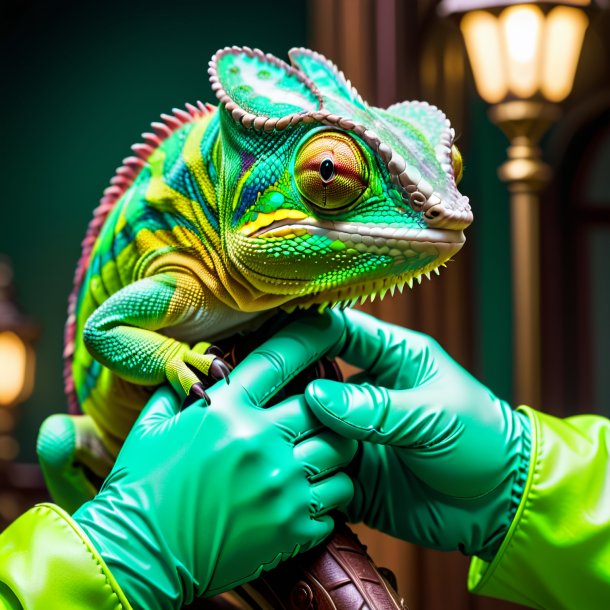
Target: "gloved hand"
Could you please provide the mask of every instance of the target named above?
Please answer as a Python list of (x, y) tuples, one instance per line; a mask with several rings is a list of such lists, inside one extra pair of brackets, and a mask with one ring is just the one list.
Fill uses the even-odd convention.
[(179, 400), (170, 388), (160, 389), (145, 408), (128, 437), (111, 472), (98, 495), (73, 515), (97, 548), (134, 608), (157, 609), (178, 608), (202, 594), (211, 595), (230, 589), (323, 540), (333, 529), (333, 519), (325, 513), (348, 503), (354, 491), (348, 475), (336, 471), (352, 460), (358, 444), (325, 430), (308, 410), (302, 394), (265, 409), (264, 404), (292, 377), (339, 340), (343, 328), (335, 318), (319, 315), (307, 323), (296, 321), (249, 355), (230, 375), (230, 385), (223, 380), (210, 389), (211, 407), (200, 400), (179, 413)]
[(379, 321), (361, 312), (346, 310), (333, 315), (343, 318), (348, 335), (340, 354), (346, 361), (364, 369), (344, 384), (327, 380), (313, 381), (306, 389), (306, 399), (317, 417), (330, 428), (345, 437), (362, 441), (361, 455), (357, 470), (354, 499), (348, 509), (349, 520), (360, 521), (394, 536), (431, 548), (459, 551), (486, 559), (493, 557), (508, 529), (519, 504), (527, 477), (530, 449), (530, 424), (527, 416), (513, 410), (451, 359), (436, 342), (427, 336)]

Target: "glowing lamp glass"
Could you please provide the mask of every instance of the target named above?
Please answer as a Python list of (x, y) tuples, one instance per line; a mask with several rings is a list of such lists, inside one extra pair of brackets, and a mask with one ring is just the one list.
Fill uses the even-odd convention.
[(460, 26), (464, 37), (468, 55), (471, 63), (477, 89), (482, 98), (491, 103), (499, 102), (505, 97), (508, 91), (506, 79), (504, 73), (504, 62), (499, 25), (495, 16), (485, 11), (473, 11), (465, 15), (461, 21)]
[(497, 15), (484, 10), (475, 10), (465, 13), (460, 23), (478, 92), (488, 103), (498, 103), (510, 96), (520, 99), (527, 99), (539, 93), (550, 102), (562, 101), (570, 93), (588, 21), (586, 14), (581, 9), (570, 6), (557, 6), (545, 14), (537, 4), (516, 4), (507, 7)]
[(542, 94), (550, 101), (559, 102), (568, 96), (572, 88), (579, 56), (588, 22), (588, 18), (584, 12), (574, 7), (561, 6), (553, 9), (547, 18), (545, 45), (545, 59), (542, 78)]
[(531, 96), (537, 91), (539, 83), (540, 61), (540, 52), (544, 23), (544, 16), (540, 8), (534, 5), (517, 5), (508, 8), (501, 13), (500, 22), (504, 43), (506, 64), (505, 71), (508, 81), (508, 89), (519, 97), (526, 98)]

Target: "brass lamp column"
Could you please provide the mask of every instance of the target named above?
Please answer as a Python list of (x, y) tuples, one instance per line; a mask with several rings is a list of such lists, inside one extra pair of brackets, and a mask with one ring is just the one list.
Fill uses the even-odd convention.
[(541, 158), (538, 143), (545, 130), (559, 117), (559, 109), (553, 105), (530, 101), (512, 101), (493, 106), (489, 112), (490, 119), (509, 137), (508, 160), (498, 169), (498, 175), (507, 185), (510, 194), (511, 210), (514, 327), (514, 393), (517, 402), (535, 405), (541, 405), (541, 352), (540, 329), (540, 228), (539, 193), (551, 179), (551, 169)]
[(538, 144), (545, 131), (560, 115), (558, 103), (570, 93), (588, 19), (580, 6), (588, 4), (589, 0), (517, 3), (506, 0), (444, 0), (439, 7), (441, 15), (458, 15), (478, 93), (490, 104), (489, 117), (509, 138), (508, 159), (498, 170), (499, 177), (506, 183), (510, 194), (514, 333), (514, 397), (517, 402), (540, 406), (541, 402), (540, 267), (540, 228), (539, 193), (551, 178), (551, 168), (542, 161)]

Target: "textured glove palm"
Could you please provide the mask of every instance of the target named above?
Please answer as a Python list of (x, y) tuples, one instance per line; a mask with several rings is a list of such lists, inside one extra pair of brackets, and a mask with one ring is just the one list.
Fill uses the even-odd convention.
[(315, 318), (310, 324), (294, 323), (251, 354), (231, 373), (231, 383), (220, 382), (210, 389), (211, 407), (198, 402), (178, 414), (178, 399), (169, 388), (160, 389), (138, 419), (99, 495), (76, 512), (74, 517), (94, 543), (134, 607), (148, 609), (177, 608), (203, 593), (210, 595), (231, 588), (322, 540), (333, 530), (333, 521), (325, 512), (346, 504), (354, 492), (350, 478), (336, 470), (350, 462), (356, 450), (356, 443), (325, 431), (307, 408), (303, 396), (294, 397), (267, 409), (261, 407), (287, 380), (338, 341), (342, 327), (329, 316)]
[(330, 428), (346, 437), (363, 441), (355, 487), (355, 496), (347, 512), (353, 521), (362, 521), (387, 533), (430, 548), (455, 550), (489, 559), (494, 555), (507, 531), (522, 494), (528, 467), (530, 442), (529, 421), (525, 415), (514, 411), (451, 359), (435, 341), (423, 335), (379, 321), (360, 312), (348, 310), (334, 314), (343, 319), (347, 329), (346, 341), (340, 355), (347, 361), (363, 369), (346, 384), (324, 380), (315, 381), (308, 386), (305, 397), (319, 419)]

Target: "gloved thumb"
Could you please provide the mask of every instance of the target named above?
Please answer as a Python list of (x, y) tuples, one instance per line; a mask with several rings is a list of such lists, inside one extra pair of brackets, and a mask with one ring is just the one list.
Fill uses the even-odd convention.
[(181, 402), (179, 398), (168, 384), (159, 388), (152, 396), (142, 410), (133, 428), (132, 432), (141, 431), (154, 427), (168, 420), (173, 417), (179, 412)]
[(395, 444), (401, 434), (403, 415), (392, 409), (392, 397), (394, 392), (388, 389), (367, 384), (358, 385), (327, 380), (316, 380), (308, 385), (305, 392), (306, 401), (317, 418), (325, 425), (340, 435), (351, 439), (368, 441), (379, 444)]

